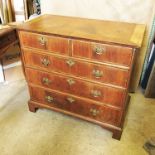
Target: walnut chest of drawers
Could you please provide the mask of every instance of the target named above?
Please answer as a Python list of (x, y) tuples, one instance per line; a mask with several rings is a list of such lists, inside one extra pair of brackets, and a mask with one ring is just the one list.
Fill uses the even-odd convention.
[(134, 59), (136, 52), (140, 49), (143, 37), (145, 26), (138, 24), (134, 24), (96, 20), (50, 15), (43, 15), (18, 27), (18, 31), (22, 53), (23, 68), (29, 88), (30, 95), (30, 99), (28, 103), (30, 111), (34, 112), (39, 108), (46, 108), (80, 118), (98, 124), (107, 129), (113, 132), (113, 138), (120, 139), (127, 105), (129, 99), (128, 94), (128, 90), (131, 74), (134, 64)]

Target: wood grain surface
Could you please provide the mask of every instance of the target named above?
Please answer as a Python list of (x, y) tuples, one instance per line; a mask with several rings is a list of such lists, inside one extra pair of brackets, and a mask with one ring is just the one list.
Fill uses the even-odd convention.
[(46, 34), (51, 34), (59, 36), (63, 36), (73, 38), (77, 38), (81, 39), (92, 40), (100, 42), (106, 42), (125, 45), (128, 46), (136, 47), (140, 47), (142, 43), (144, 33), (145, 29), (145, 26), (141, 24), (128, 23), (122, 22), (117, 22), (98, 20), (89, 19), (73, 17), (69, 17), (53, 15), (43, 15), (31, 21), (27, 22), (24, 24), (18, 26), (19, 31), (20, 30), (24, 30), (28, 31), (41, 33)]

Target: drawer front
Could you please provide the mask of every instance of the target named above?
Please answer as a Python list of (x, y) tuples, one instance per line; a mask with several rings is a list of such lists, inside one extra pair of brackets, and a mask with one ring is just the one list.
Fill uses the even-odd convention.
[(65, 76), (58, 74), (51, 74), (44, 72), (39, 71), (32, 69), (26, 68), (26, 73), (28, 82), (48, 88), (55, 89), (53, 90), (63, 91), (67, 93), (71, 93), (71, 94), (87, 98), (100, 102), (122, 108), (125, 99), (126, 93), (124, 90), (111, 87), (108, 87), (103, 85), (99, 85), (81, 80)]
[(129, 66), (131, 65), (132, 57), (132, 48), (125, 47), (112, 45), (104, 44), (100, 44), (88, 42), (81, 41), (75, 40), (73, 40), (73, 56), (78, 57), (91, 59), (103, 62), (112, 63), (121, 65), (125, 66)]
[(36, 48), (41, 49), (48, 50), (48, 52), (52, 52), (56, 53), (69, 55), (69, 40), (64, 38), (56, 37), (52, 36), (48, 36), (40, 34), (36, 34), (28, 32), (20, 32), (20, 37), (21, 45), (24, 47)]
[(90, 63), (85, 62), (81, 61), (74, 61), (74, 65), (71, 68), (71, 74), (75, 75), (79, 77), (83, 77), (96, 81), (101, 82), (118, 86), (122, 87), (127, 88), (128, 81), (129, 77), (129, 71), (127, 70), (122, 69), (105, 65), (101, 65)]
[(31, 100), (49, 105), (49, 106), (61, 109), (87, 117), (94, 119), (98, 121), (108, 123), (114, 125), (119, 126), (120, 124), (122, 113), (122, 111), (105, 106), (101, 106), (94, 103), (96, 102), (91, 102), (83, 99), (77, 98), (74, 97), (68, 94), (60, 93), (52, 91), (50, 91), (50, 92), (43, 89), (32, 87), (30, 87), (31, 95)]
[(70, 73), (70, 67), (68, 67), (68, 66), (65, 59), (53, 56), (46, 54), (41, 54), (35, 53), (30, 50), (26, 49), (22, 50), (24, 51), (24, 56), (25, 64), (28, 66), (33, 67), (47, 71), (54, 71), (59, 72)]

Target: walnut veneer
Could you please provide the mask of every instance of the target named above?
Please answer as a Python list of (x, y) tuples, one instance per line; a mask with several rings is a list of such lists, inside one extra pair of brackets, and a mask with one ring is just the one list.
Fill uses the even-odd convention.
[(128, 90), (132, 70), (134, 63), (135, 52), (141, 47), (145, 27), (144, 25), (96, 20), (68, 17), (49, 15), (43, 15), (18, 27), (18, 31), (22, 52), (22, 56), (24, 71), (28, 84), (30, 93), (29, 110), (34, 112), (39, 108), (46, 108), (74, 116), (96, 123), (113, 132), (113, 138), (120, 139), (128, 101), (129, 101)]

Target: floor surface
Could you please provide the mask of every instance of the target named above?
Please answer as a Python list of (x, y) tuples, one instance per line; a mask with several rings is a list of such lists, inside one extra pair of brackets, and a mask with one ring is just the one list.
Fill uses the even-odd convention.
[(124, 130), (120, 141), (111, 138), (112, 133), (104, 129), (97, 125), (59, 113), (44, 109), (40, 109), (35, 113), (29, 112), (27, 105), (27, 102), (29, 98), (26, 82), (23, 80), (0, 86), (0, 155), (147, 155), (148, 153), (143, 149), (143, 145), (148, 138), (155, 135), (155, 99), (149, 99), (145, 98), (139, 90), (137, 93), (131, 95), (131, 99), (126, 118), (124, 126)]

